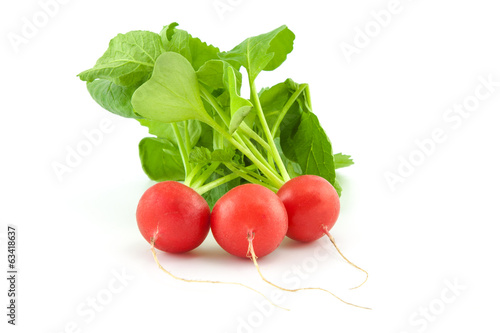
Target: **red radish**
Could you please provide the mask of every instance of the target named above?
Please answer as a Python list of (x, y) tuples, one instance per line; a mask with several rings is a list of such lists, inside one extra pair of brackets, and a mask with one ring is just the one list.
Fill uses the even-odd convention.
[(287, 182), (281, 187), (277, 193), (279, 197), (285, 205), (288, 215), (289, 223), (287, 235), (288, 237), (298, 241), (309, 242), (319, 239), (324, 235), (327, 235), (339, 253), (347, 262), (365, 273), (366, 277), (365, 281), (355, 288), (359, 287), (367, 281), (368, 273), (348, 260), (340, 251), (329, 231), (334, 225), (338, 218), (340, 210), (340, 204), (339, 197), (334, 187), (325, 179), (321, 177), (313, 175), (303, 175), (292, 179)]
[(192, 250), (199, 246), (204, 240), (208, 234), (210, 223), (210, 209), (204, 198), (192, 189), (180, 183), (173, 181), (166, 181), (155, 184), (146, 191), (141, 198), (138, 204), (136, 215), (138, 226), (143, 237), (149, 242), (154, 242), (154, 246), (158, 249), (166, 252), (175, 253), (180, 253)]
[(262, 257), (274, 251), (285, 237), (287, 230), (287, 213), (283, 204), (276, 194), (263, 186), (255, 184), (245, 184), (233, 188), (220, 198), (214, 206), (211, 217), (211, 228), (215, 239), (220, 246), (229, 253), (244, 258), (248, 257), (249, 241), (253, 241), (256, 256)]
[(304, 175), (292, 179), (284, 184), (277, 193), (287, 210), (289, 222), (287, 236), (297, 241), (308, 242), (316, 240), (322, 237), (325, 233), (324, 229), (330, 230), (338, 219), (340, 208), (340, 204), (339, 197), (335, 189), (328, 181), (321, 177), (313, 175)]

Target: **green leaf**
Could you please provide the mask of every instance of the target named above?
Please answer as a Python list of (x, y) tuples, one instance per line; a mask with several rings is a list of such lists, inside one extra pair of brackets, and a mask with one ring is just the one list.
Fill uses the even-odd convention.
[(165, 52), (157, 60), (151, 78), (134, 92), (132, 99), (132, 104), (136, 113), (146, 118), (166, 123), (175, 122), (192, 119), (196, 119), (201, 121), (210, 123), (212, 121), (205, 109), (200, 96), (199, 86), (195, 71), (191, 65), (184, 57), (177, 53), (171, 52)]
[[(196, 73), (199, 81), (207, 86), (213, 90), (218, 89), (226, 89), (225, 79), (225, 75), (227, 68), (231, 66), (228, 62), (220, 60), (208, 60), (205, 64), (198, 69)], [(241, 88), (242, 80), (242, 74), (238, 71), (234, 71), (236, 77), (237, 85), (237, 92), (239, 93)]]
[(228, 147), (224, 149), (217, 149), (212, 152), (212, 156), (211, 157), (213, 162), (231, 162), (234, 156), (235, 156), (235, 152), (234, 149)]
[(165, 48), (168, 43), (168, 42), (172, 37), (175, 32), (175, 28), (179, 25), (177, 22), (174, 22), (169, 25), (164, 27), (160, 33), (160, 35), (163, 47)]
[(280, 138), (278, 137), (274, 139), (275, 143), (281, 158), (286, 168), (288, 173), (291, 178), (294, 178), (303, 174), (302, 170), (299, 164), (290, 160), (284, 154), (281, 147)]
[(164, 51), (161, 44), (161, 39), (159, 35), (155, 33), (147, 31), (132, 31), (125, 34), (120, 34), (111, 40), (108, 48), (104, 55), (99, 59), (94, 67), (79, 74), (80, 79), (84, 81), (92, 81), (96, 79), (105, 79), (121, 86), (130, 86), (144, 81), (148, 78), (152, 71), (156, 60), (160, 55)]
[(184, 180), (185, 174), (184, 167), (181, 155), (177, 146), (173, 144), (169, 141), (164, 139), (150, 138), (149, 137), (141, 140), (139, 144), (139, 153), (143, 170), (149, 178), (155, 181), (161, 181), (172, 180), (177, 181)]
[(226, 69), (225, 78), (226, 87), (230, 97), (230, 108), (231, 118), (229, 128), (229, 133), (231, 134), (235, 132), (238, 128), (241, 123), (251, 110), (252, 110), (253, 106), (251, 102), (239, 96), (236, 77), (235, 72), (232, 66), (228, 66)]
[(126, 87), (117, 85), (107, 80), (99, 79), (91, 82), (87, 82), (87, 88), (92, 98), (102, 107), (110, 112), (126, 118), (141, 118), (134, 113), (131, 101), (132, 95), (139, 85), (134, 85)]
[(351, 155), (345, 155), (341, 153), (338, 153), (334, 155), (335, 164), (335, 168), (337, 169), (347, 167), (354, 164), (353, 159), (352, 161)]
[(241, 65), (247, 69), (250, 81), (253, 82), (257, 76), (262, 70), (271, 71), (277, 68), (285, 61), (287, 56), (293, 50), (293, 43), (295, 35), (284, 25), (271, 32), (248, 38), (228, 52), (219, 53), (220, 58), (229, 62), (238, 70)]
[(328, 180), (333, 185), (335, 181), (335, 164), (330, 141), (323, 129), (320, 125), (317, 117), (312, 112), (303, 112), (299, 115), (291, 110), (290, 110), (281, 125), (281, 134), (280, 139), (283, 152), (287, 158), (299, 164), (302, 170), (303, 174), (316, 175), (320, 176)]
[(211, 152), (210, 150), (204, 147), (195, 147), (191, 152), (189, 158), (189, 162), (196, 164), (205, 164), (213, 162), (231, 162), (233, 157), (235, 156), (235, 151), (230, 148), (221, 149), (217, 149)]
[(192, 60), (191, 51), (189, 45), (190, 35), (185, 31), (176, 29), (174, 33), (168, 43), (164, 44), (165, 50), (178, 53), (184, 56), (191, 64)]
[(211, 154), (210, 150), (204, 147), (195, 147), (191, 152), (189, 156), (189, 161), (190, 163), (199, 164), (206, 164), (210, 162), (211, 160)]
[(196, 145), (202, 147), (206, 147), (211, 150), (213, 149), (213, 137), (214, 131), (211, 127), (204, 123), (200, 122), (199, 123), (201, 127), (201, 132), (200, 137)]
[[(232, 134), (237, 130), (248, 114), (249, 114), (253, 107), (252, 105), (239, 105), (241, 106), (237, 106), (237, 111), (232, 115), (229, 126), (229, 133)], [(246, 100), (244, 100), (248, 102), (250, 101)]]
[(263, 89), (259, 94), (259, 99), (267, 122), (269, 127), (272, 128), (277, 120), (279, 114), (287, 102), (291, 95), (289, 88), (287, 84), (283, 82), (276, 85), (270, 88)]
[[(169, 140), (172, 144), (177, 145), (177, 139), (171, 124), (169, 123), (165, 123), (148, 119), (140, 119), (138, 120), (143, 126), (148, 127), (149, 133), (156, 136), (160, 138)], [(195, 120), (187, 121), (189, 141), (191, 144), (191, 148), (195, 146), (198, 142), (201, 136), (202, 132), (202, 127), (200, 122)], [(186, 122), (179, 122), (177, 124), (183, 141), (186, 142), (185, 129)]]
[(189, 43), (191, 51), (191, 58), (192, 56), (191, 62), (194, 69), (197, 70), (204, 64), (208, 61), (213, 59), (217, 59), (220, 51), (219, 48), (216, 47), (203, 42), (198, 38), (191, 37)]
[(217, 59), (220, 50), (216, 47), (203, 42), (198, 38), (193, 37), (185, 31), (180, 29), (175, 29), (178, 25), (177, 23), (173, 23), (164, 27), (160, 34), (163, 46), (165, 50), (178, 53), (184, 56), (192, 65), (195, 70), (197, 70), (210, 59)]
[(337, 180), (338, 179), (336, 179), (333, 185), (338, 194), (339, 198), (341, 196), (342, 190), (343, 190), (341, 186)]

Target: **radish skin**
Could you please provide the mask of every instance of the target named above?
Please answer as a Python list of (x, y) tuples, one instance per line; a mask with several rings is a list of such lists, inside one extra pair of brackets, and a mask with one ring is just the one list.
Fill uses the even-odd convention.
[(199, 246), (205, 239), (208, 234), (210, 226), (210, 210), (208, 205), (204, 198), (192, 189), (180, 183), (173, 181), (164, 181), (156, 184), (149, 188), (142, 196), (138, 204), (136, 216), (139, 229), (144, 238), (150, 243), (154, 241), (154, 247), (164, 252), (175, 253), (181, 253), (193, 250)]
[(288, 223), (287, 213), (284, 205), (276, 194), (263, 186), (255, 184), (245, 184), (233, 188), (218, 200), (213, 209), (211, 217), (211, 228), (215, 239), (220, 246), (229, 253), (242, 258), (248, 258), (248, 237), (253, 234), (253, 243), (256, 255), (262, 257), (271, 253), (278, 247), (286, 235)]
[(279, 190), (277, 194), (282, 201), (286, 208), (289, 222), (287, 236), (292, 239), (303, 242), (310, 242), (318, 239), (325, 235), (324, 229), (330, 230), (334, 225), (339, 217), (340, 209), (340, 201), (337, 193), (333, 186), (326, 180), (322, 177), (311, 175), (305, 175), (294, 178), (283, 185)]

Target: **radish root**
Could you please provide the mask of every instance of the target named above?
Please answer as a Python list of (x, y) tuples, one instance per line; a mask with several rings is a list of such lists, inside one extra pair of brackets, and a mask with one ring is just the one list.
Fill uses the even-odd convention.
[(336, 298), (345, 304), (360, 308), (365, 309), (371, 310), (371, 308), (361, 306), (350, 303), (342, 299), (331, 292), (325, 289), (321, 288), (307, 287), (305, 288), (291, 289), (281, 287), (271, 282), (264, 277), (257, 262), (257, 257), (255, 253), (253, 245), (253, 241), (255, 233), (249, 234), (248, 233), (247, 237), (249, 244), (247, 255), (253, 262), (262, 280), (267, 283), (274, 287), (284, 291), (293, 292), (304, 290), (320, 290), (328, 293)]
[(328, 236), (331, 242), (334, 246), (343, 259), (351, 265), (366, 274), (365, 280), (359, 285), (355, 287), (349, 289), (352, 289), (350, 290), (356, 289), (362, 286), (368, 279), (369, 274), (368, 273), (367, 271), (361, 268), (353, 263), (345, 257), (336, 244), (334, 239), (332, 235), (329, 233), (328, 229), (324, 226), (323, 225), (324, 234)]
[(203, 283), (220, 284), (237, 285), (248, 289), (256, 293), (257, 293), (265, 299), (271, 304), (276, 307), (280, 308), (287, 311), (291, 311), (288, 309), (280, 306), (274, 303), (267, 297), (262, 293), (255, 289), (245, 285), (241, 283), (233, 282), (212, 281), (206, 280), (192, 280), (179, 277), (166, 270), (160, 263), (158, 259), (154, 244), (156, 236), (155, 234), (155, 238), (151, 238), (151, 250), (155, 261), (159, 268), (164, 272), (173, 278), (181, 281), (188, 282)]

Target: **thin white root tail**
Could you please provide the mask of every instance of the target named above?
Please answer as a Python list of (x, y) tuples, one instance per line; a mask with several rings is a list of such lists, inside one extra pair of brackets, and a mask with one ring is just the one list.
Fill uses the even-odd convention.
[(333, 296), (342, 302), (348, 305), (364, 309), (371, 310), (371, 308), (361, 306), (350, 303), (342, 299), (331, 292), (325, 289), (321, 288), (307, 287), (305, 288), (291, 289), (281, 287), (271, 282), (264, 277), (257, 262), (257, 257), (255, 253), (253, 245), (253, 241), (255, 234), (253, 233), (247, 236), (249, 243), (248, 252), (247, 250), (247, 255), (253, 262), (262, 280), (267, 283), (274, 287), (284, 291), (293, 292), (304, 290), (318, 290), (326, 292)]
[(369, 275), (367, 271), (361, 268), (353, 263), (345, 257), (336, 244), (334, 239), (325, 226), (323, 226), (324, 233), (328, 236), (332, 244), (333, 244), (337, 251), (345, 261), (354, 267), (361, 271), (365, 273), (366, 276), (364, 281), (362, 283), (355, 287), (350, 288), (351, 290), (356, 289), (364, 285), (367, 280)]
[(161, 270), (173, 278), (180, 281), (198, 283), (224, 284), (231, 285), (235, 285), (243, 287), (257, 293), (265, 299), (271, 304), (276, 307), (287, 311), (291, 311), (288, 309), (280, 306), (274, 303), (267, 297), (262, 293), (257, 290), (246, 285), (241, 283), (233, 282), (212, 281), (208, 280), (194, 280), (182, 278), (175, 275), (165, 269), (160, 263), (158, 259), (156, 251), (154, 245), (154, 238), (151, 241), (151, 249), (154, 259), (160, 270)]

